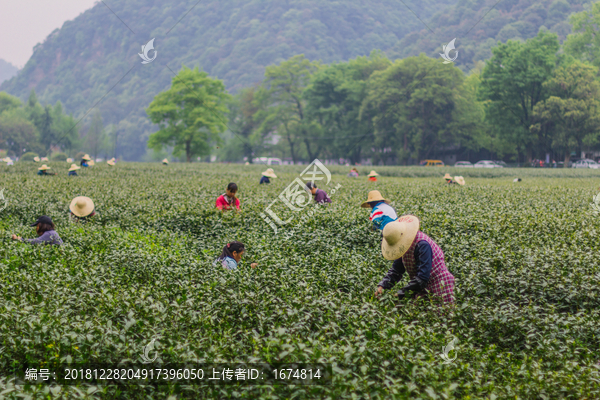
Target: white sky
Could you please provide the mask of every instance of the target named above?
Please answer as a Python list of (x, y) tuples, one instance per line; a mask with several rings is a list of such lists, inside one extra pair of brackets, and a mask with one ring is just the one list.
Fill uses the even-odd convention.
[(84, 11), (92, 7), (97, 0), (0, 0), (0, 58), (22, 68), (31, 56), (35, 45), (43, 42), (54, 29), (62, 27), (63, 23), (76, 17)]

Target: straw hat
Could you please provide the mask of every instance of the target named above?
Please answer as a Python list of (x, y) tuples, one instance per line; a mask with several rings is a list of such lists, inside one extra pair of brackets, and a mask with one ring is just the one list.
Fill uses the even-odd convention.
[(114, 157), (110, 159), (110, 161), (115, 162), (116, 160)]
[(8, 163), (14, 161), (9, 157), (5, 157), (2, 161), (6, 162)]
[(36, 157), (33, 158), (33, 161), (36, 162), (40, 162), (40, 158), (36, 156)]
[(89, 160), (88, 163), (89, 166), (94, 166), (95, 164), (96, 163), (92, 160)]
[(384, 201), (387, 205), (391, 202), (387, 199), (383, 198), (383, 197), (379, 191), (375, 190), (368, 192), (368, 199), (364, 202), (361, 205), (362, 208), (370, 208), (369, 203), (371, 202), (380, 201)]
[(40, 170), (47, 170), (51, 168), (44, 164), (39, 168), (37, 169)]
[(378, 172), (377, 174), (373, 169), (368, 175), (368, 177), (370, 177), (379, 176)]
[(42, 156), (41, 161), (49, 161), (47, 157), (43, 157)]
[(277, 176), (275, 174), (273, 169), (272, 168), (268, 168), (266, 171), (262, 172), (262, 175), (271, 178), (277, 178)]
[(108, 160), (107, 163), (109, 166), (114, 166), (115, 164), (116, 163), (112, 160)]
[(79, 196), (72, 200), (69, 207), (70, 211), (77, 217), (86, 217), (90, 215), (95, 210), (95, 206), (93, 202), (90, 198), (83, 196)]
[(71, 164), (71, 165), (68, 171), (69, 171), (69, 172), (78, 170), (82, 167), (80, 167), (75, 164)]
[(463, 177), (461, 176), (455, 176), (454, 179), (457, 183), (461, 185), (465, 185), (465, 181)]
[(168, 164), (169, 162), (167, 158), (166, 158), (162, 160), (163, 165), (164, 164)]
[(452, 178), (449, 173), (446, 173), (444, 177), (444, 179), (448, 180), (452, 180)]
[(396, 260), (403, 256), (412, 244), (419, 230), (420, 224), (419, 219), (413, 215), (406, 215), (399, 218), (398, 220), (388, 223), (383, 230), (382, 253), (385, 259), (390, 260)]
[(86, 154), (81, 158), (86, 161), (91, 161), (91, 159), (89, 155), (90, 154)]
[(68, 163), (73, 163), (74, 160), (71, 158), (67, 158), (66, 161)]

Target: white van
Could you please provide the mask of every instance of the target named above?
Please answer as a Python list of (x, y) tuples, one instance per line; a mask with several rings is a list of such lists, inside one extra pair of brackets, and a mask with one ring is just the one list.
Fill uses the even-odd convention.
[(276, 165), (283, 165), (282, 160), (278, 158), (274, 158), (260, 157), (261, 158), (257, 158), (253, 159), (253, 163), (257, 164)]

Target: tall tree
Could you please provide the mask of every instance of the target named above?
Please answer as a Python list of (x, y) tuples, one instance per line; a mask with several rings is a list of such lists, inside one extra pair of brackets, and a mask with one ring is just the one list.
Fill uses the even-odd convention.
[(330, 157), (350, 159), (352, 163), (360, 163), (363, 150), (372, 148), (372, 139), (373, 129), (371, 116), (365, 112), (360, 119), (361, 106), (367, 92), (367, 82), (373, 72), (386, 69), (391, 63), (381, 52), (374, 52), (368, 57), (359, 57), (348, 62), (333, 64), (316, 73), (304, 96), (307, 102), (307, 111), (310, 117), (318, 120), (319, 124), (323, 129), (322, 147), (328, 151)]
[(516, 152), (519, 157), (525, 155), (529, 161), (533, 158), (535, 151), (538, 147), (537, 137), (530, 132), (534, 107), (541, 101), (545, 100), (549, 96), (543, 85), (551, 76), (557, 63), (557, 53), (559, 46), (557, 35), (541, 29), (536, 37), (528, 40), (524, 43), (510, 40), (505, 44), (499, 43), (497, 47), (492, 48), (493, 57), (487, 62), (483, 71), (479, 95), (481, 100), (486, 100), (486, 119), (494, 136), (503, 138)]
[(93, 113), (91, 122), (90, 127), (87, 133), (85, 138), (87, 147), (93, 158), (95, 160), (100, 152), (104, 149), (106, 140), (106, 135), (102, 118), (100, 111), (97, 108)]
[(173, 146), (175, 154), (184, 153), (188, 162), (192, 161), (192, 156), (204, 156), (210, 153), (209, 141), (220, 141), (218, 134), (226, 130), (226, 114), (228, 110), (226, 104), (230, 97), (221, 80), (210, 78), (206, 72), (201, 72), (196, 68), (192, 70), (184, 66), (182, 70), (173, 78), (171, 88), (157, 95), (146, 111), (152, 122), (159, 125), (160, 130), (151, 135), (148, 142), (148, 147), (158, 149), (168, 146)]
[(585, 62), (588, 62), (600, 68), (600, 3), (594, 2), (590, 11), (584, 11), (571, 15), (569, 21), (572, 27), (573, 33), (569, 34), (564, 44), (564, 48), (565, 52)]
[(537, 104), (534, 109), (534, 118), (535, 122), (531, 127), (531, 131), (539, 136), (548, 146), (564, 154), (565, 165), (569, 162), (571, 152), (580, 151), (585, 147), (591, 147), (598, 143), (600, 135), (600, 84), (595, 78), (599, 68), (579, 62), (576, 62), (568, 66), (558, 68), (551, 79), (544, 83), (544, 87), (548, 92), (549, 98)]
[(446, 65), (437, 59), (433, 59), (422, 54), (417, 57), (412, 57), (396, 61), (385, 70), (374, 72), (369, 82), (368, 94), (361, 109), (374, 113), (373, 121), (375, 132), (373, 146), (379, 150), (378, 159), (385, 164), (391, 162), (393, 157), (404, 164), (429, 157), (438, 148), (452, 143), (453, 133), (451, 129), (453, 121), (457, 121), (458, 113), (455, 113), (457, 94), (465, 77), (460, 70), (452, 65)]
[(229, 126), (233, 134), (237, 136), (233, 140), (239, 141), (244, 155), (250, 163), (253, 163), (253, 154), (262, 147), (266, 134), (271, 130), (266, 127), (259, 129), (261, 124), (259, 111), (264, 110), (259, 98), (256, 95), (257, 87), (249, 87), (241, 90), (239, 94), (234, 97), (230, 103), (229, 110), (229, 118), (230, 122)]
[(297, 55), (275, 66), (266, 67), (265, 79), (257, 94), (257, 101), (269, 104), (268, 108), (256, 116), (262, 121), (261, 129), (274, 126), (278, 133), (283, 136), (288, 143), (293, 161), (297, 163), (300, 143), (304, 143), (308, 155), (311, 160), (317, 157), (320, 151), (319, 144), (314, 139), (315, 126), (310, 127), (312, 122), (306, 115), (306, 102), (303, 97), (304, 90), (308, 87), (312, 76), (320, 67), (319, 62), (311, 62), (302, 55)]

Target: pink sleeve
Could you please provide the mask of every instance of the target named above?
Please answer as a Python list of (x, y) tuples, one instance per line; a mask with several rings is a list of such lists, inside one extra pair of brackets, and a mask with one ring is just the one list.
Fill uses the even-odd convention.
[(216, 201), (216, 208), (221, 209), (225, 206), (226, 206), (226, 202), (224, 200), (222, 195), (218, 197)]

